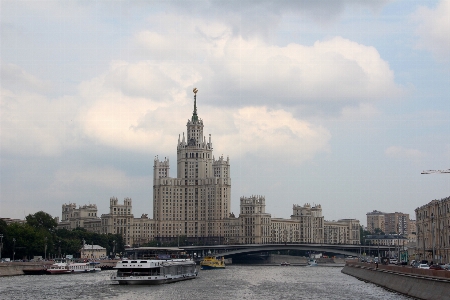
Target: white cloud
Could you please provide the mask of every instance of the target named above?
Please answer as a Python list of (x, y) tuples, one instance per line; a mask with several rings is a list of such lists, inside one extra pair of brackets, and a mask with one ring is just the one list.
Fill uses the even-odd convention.
[(159, 28), (173, 28), (156, 32), (147, 30), (136, 35), (136, 42), (140, 50), (147, 54), (150, 58), (170, 62), (177, 66), (181, 65), (198, 76), (187, 75), (183, 78), (199, 80), (196, 84), (217, 104), (235, 105), (238, 94), (240, 104), (260, 105), (265, 104), (270, 105), (274, 102), (281, 105), (291, 105), (307, 104), (323, 110), (323, 103), (341, 103), (345, 106), (349, 103), (369, 102), (399, 97), (403, 92), (403, 87), (396, 84), (393, 72), (374, 47), (362, 45), (340, 37), (335, 37), (328, 40), (318, 41), (311, 46), (306, 46), (294, 43), (284, 46), (277, 46), (266, 43), (263, 39), (255, 38), (246, 39), (232, 34), (230, 29), (219, 23), (177, 16), (177, 24), (183, 24), (183, 30), (176, 30), (168, 24), (174, 21), (174, 16), (165, 16)]
[(400, 146), (391, 146), (385, 150), (385, 155), (390, 158), (399, 159), (418, 159), (423, 158), (425, 154), (420, 151), (421, 150), (414, 149), (404, 148)]
[[(283, 157), (289, 158), (290, 161), (300, 163), (309, 159), (319, 152), (328, 151), (328, 143), (331, 136), (327, 129), (310, 123), (306, 121), (295, 119), (290, 112), (282, 110), (271, 110), (266, 107), (245, 107), (233, 112), (229, 112), (232, 117), (229, 133), (222, 134), (214, 139), (216, 145), (219, 145), (218, 152), (222, 154), (229, 154), (233, 157), (239, 157), (251, 154), (264, 158), (272, 158), (283, 159)], [(212, 125), (213, 131), (221, 123), (219, 122)], [(214, 119), (217, 120), (220, 115), (220, 111)]]
[(1, 148), (4, 152), (30, 156), (46, 156), (59, 155), (63, 149), (72, 146), (76, 143), (77, 138), (76, 134), (77, 130), (74, 120), (76, 109), (72, 98), (65, 97), (52, 101), (39, 94), (26, 92), (13, 92), (5, 89), (1, 89), (0, 135), (1, 143)]
[(44, 81), (39, 79), (35, 76), (27, 72), (23, 69), (16, 65), (12, 64), (8, 64), (0, 63), (0, 78), (1, 86), (9, 90), (21, 92), (25, 90), (25, 91), (36, 92), (48, 92), (51, 86), (50, 82)]
[(364, 120), (373, 119), (375, 115), (376, 116), (380, 114), (380, 111), (372, 104), (365, 103), (361, 103), (356, 107), (352, 106), (346, 107), (343, 108), (341, 112), (341, 118), (344, 120), (351, 120), (349, 121), (358, 120)]
[(94, 187), (103, 189), (108, 188), (114, 190), (126, 188), (131, 185), (132, 179), (123, 172), (112, 167), (103, 167), (97, 166), (93, 168), (84, 165), (83, 168), (70, 166), (69, 167), (63, 168), (55, 172), (53, 181), (50, 186), (50, 190), (59, 193), (56, 195), (65, 198), (69, 195), (64, 195), (64, 191), (72, 191), (78, 188), (88, 187), (90, 188)]
[(446, 0), (441, 0), (435, 8), (431, 9), (427, 7), (420, 7), (413, 16), (413, 19), (418, 22), (417, 34), (418, 34), (420, 38), (418, 46), (429, 51), (436, 55), (441, 60), (449, 61), (450, 47), (450, 1)]

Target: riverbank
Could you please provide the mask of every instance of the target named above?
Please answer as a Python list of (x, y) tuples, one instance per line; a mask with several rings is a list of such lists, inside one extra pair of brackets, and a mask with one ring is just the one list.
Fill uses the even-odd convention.
[(431, 270), (411, 268), (407, 266), (379, 265), (355, 262), (347, 262), (341, 272), (367, 282), (370, 282), (390, 290), (409, 296), (420, 299), (429, 299), (434, 300), (449, 299), (450, 291), (450, 271)]
[[(48, 267), (55, 263), (52, 261), (42, 261), (38, 262), (14, 262), (0, 263), (0, 277), (7, 276), (13, 276), (24, 275), (23, 269), (39, 269)], [(99, 266), (99, 267), (112, 268), (116, 265), (117, 261), (115, 260), (101, 260)]]

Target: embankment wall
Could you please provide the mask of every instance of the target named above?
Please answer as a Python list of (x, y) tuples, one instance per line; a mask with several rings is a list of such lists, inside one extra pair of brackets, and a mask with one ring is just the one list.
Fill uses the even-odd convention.
[[(380, 266), (377, 269), (374, 264), (368, 265), (347, 263), (342, 270), (343, 273), (365, 281), (370, 282), (396, 292), (416, 298), (421, 299), (428, 299), (435, 300), (450, 299), (450, 271), (436, 271), (438, 276), (433, 276), (433, 272), (426, 274), (422, 272), (413, 273), (415, 269), (398, 267), (392, 268), (394, 266)], [(418, 271), (434, 271), (432, 270), (416, 270)]]
[[(24, 275), (23, 269), (38, 269), (48, 267), (54, 263), (53, 261), (43, 261), (39, 262), (16, 262), (0, 263), (0, 277), (5, 276), (9, 276)], [(99, 266), (107, 266), (114, 267), (118, 261), (113, 260), (102, 260)]]

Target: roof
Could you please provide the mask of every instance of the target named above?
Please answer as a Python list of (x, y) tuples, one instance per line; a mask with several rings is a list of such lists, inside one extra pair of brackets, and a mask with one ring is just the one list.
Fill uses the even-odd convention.
[(86, 250), (105, 250), (107, 249), (98, 245), (94, 245), (84, 244), (83, 248), (81, 249)]

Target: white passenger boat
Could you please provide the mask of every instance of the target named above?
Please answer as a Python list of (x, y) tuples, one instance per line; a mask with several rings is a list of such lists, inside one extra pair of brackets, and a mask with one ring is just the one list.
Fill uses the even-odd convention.
[(100, 268), (95, 266), (95, 263), (90, 262), (86, 262), (84, 263), (69, 263), (68, 266), (69, 270), (74, 273), (83, 273), (98, 272), (102, 270)]
[(67, 264), (55, 263), (48, 268), (46, 269), (46, 273), (51, 275), (70, 274), (71, 272), (68, 268)]
[(134, 259), (128, 260), (128, 259), (117, 262), (116, 268), (117, 272), (111, 276), (111, 280), (117, 282), (122, 285), (152, 285), (169, 283), (184, 280), (193, 279), (197, 277), (197, 271), (195, 262), (190, 259)]
[(100, 268), (95, 266), (95, 263), (89, 262), (77, 263), (69, 261), (63, 260), (61, 260), (50, 266), (46, 271), (46, 273), (51, 274), (56, 274), (79, 273), (88, 273), (101, 271), (101, 269)]

